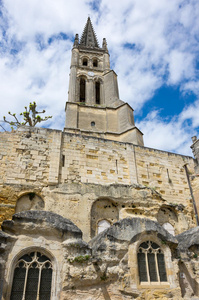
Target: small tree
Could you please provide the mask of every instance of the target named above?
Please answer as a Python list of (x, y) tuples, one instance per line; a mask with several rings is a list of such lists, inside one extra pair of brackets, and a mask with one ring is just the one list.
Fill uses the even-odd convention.
[(13, 126), (16, 127), (27, 125), (33, 127), (38, 123), (45, 121), (53, 117), (51, 116), (46, 116), (43, 118), (38, 114), (45, 113), (45, 110), (38, 112), (36, 109), (37, 105), (36, 102), (31, 103), (30, 101), (29, 107), (28, 109), (25, 105), (25, 111), (19, 115), (23, 116), (23, 120), (21, 123), (17, 118), (15, 113), (11, 113), (10, 111), (7, 113), (16, 119), (13, 121), (8, 121), (4, 115), (3, 120), (3, 121), (9, 124), (13, 130)]

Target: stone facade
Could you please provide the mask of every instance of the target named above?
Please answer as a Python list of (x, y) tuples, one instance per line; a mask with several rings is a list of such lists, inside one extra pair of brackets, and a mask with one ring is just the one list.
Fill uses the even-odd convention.
[[(16, 131), (0, 133), (0, 202), (2, 230), (0, 234), (0, 300), (23, 299), (31, 285), (31, 272), (39, 272), (36, 292), (31, 290), (33, 299), (57, 300), (72, 299), (107, 299), (199, 299), (199, 230), (197, 226), (197, 212), (194, 206), (199, 207), (198, 156), (198, 139), (194, 138), (192, 147), (195, 158), (144, 147), (141, 133), (134, 123), (133, 110), (130, 106), (119, 99), (116, 74), (110, 69), (109, 56), (105, 39), (100, 49), (89, 17), (81, 39), (76, 34), (72, 55), (69, 94), (69, 100), (66, 105), (66, 123), (63, 131), (43, 128), (19, 127)], [(28, 275), (20, 280), (24, 284), (17, 291), (18, 273)], [(43, 287), (44, 282), (50, 282), (49, 286)], [(49, 281), (44, 276), (51, 276)], [(81, 75), (85, 81), (80, 80)], [(94, 84), (99, 81), (99, 86)]]

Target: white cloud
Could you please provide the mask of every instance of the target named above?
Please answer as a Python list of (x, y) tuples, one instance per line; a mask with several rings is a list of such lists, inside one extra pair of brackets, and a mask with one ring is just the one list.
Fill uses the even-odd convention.
[(199, 100), (197, 100), (197, 101), (188, 107), (185, 107), (181, 114), (180, 113), (179, 120), (182, 122), (184, 122), (188, 120), (191, 121), (193, 129), (199, 127)]
[(190, 147), (191, 143), (191, 138), (194, 134), (194, 131), (189, 130), (188, 127), (185, 131), (183, 121), (181, 118), (174, 116), (169, 122), (165, 119), (160, 117), (159, 111), (153, 111), (148, 114), (146, 118), (138, 124), (139, 129), (144, 132), (144, 136), (145, 146), (152, 148), (159, 149), (191, 156), (192, 155)]
[[(90, 14), (100, 45), (103, 37), (106, 37), (111, 55), (111, 61), (118, 76), (120, 95), (121, 99), (128, 102), (137, 111), (144, 109), (144, 105), (163, 84), (179, 86), (182, 93), (194, 93), (199, 98), (199, 87), (198, 72), (196, 68), (196, 62), (199, 51), (198, 39), (199, 31), (199, 21), (198, 17), (199, 7), (199, 0), (125, 0), (121, 2), (113, 0), (107, 1), (103, 0), (99, 1), (99, 10), (92, 10), (92, 6), (97, 2), (85, 0), (75, 0), (71, 1), (59, 0), (55, 1), (51, 0), (4, 0), (2, 9), (3, 17), (0, 21), (0, 38), (2, 43), (0, 53), (0, 98), (1, 104), (0, 119), (9, 111), (20, 112), (27, 103), (34, 100), (42, 107), (46, 107), (47, 114), (51, 114), (55, 117), (49, 123), (52, 128), (62, 129), (64, 125), (64, 109), (67, 95), (70, 66), (70, 57), (72, 44), (71, 40), (75, 33), (82, 33), (88, 14)], [(198, 125), (196, 112), (199, 108), (197, 102), (184, 110), (181, 115), (170, 120), (161, 119), (161, 114), (155, 119), (150, 115), (139, 124), (144, 130), (146, 145), (151, 139), (155, 143), (150, 146), (168, 150), (167, 146), (172, 145), (169, 150), (181, 152), (186, 139), (190, 140), (190, 135), (194, 135)], [(54, 36), (59, 36), (60, 32), (67, 34), (68, 40), (55, 39), (48, 45), (48, 40)], [(19, 50), (14, 55), (10, 51)], [(135, 46), (126, 48), (126, 44)], [(175, 124), (177, 130), (172, 130)], [(43, 45), (39, 45), (39, 38)]]
[(35, 1), (29, 0), (25, 1), (21, 0), (15, 0), (14, 2), (11, 0), (4, 1), (4, 6), (8, 14), (8, 18), (10, 23), (9, 34), (14, 35), (19, 39), (23, 39), (30, 40), (34, 39), (35, 34), (42, 33), (47, 37), (51, 35), (61, 31), (63, 32), (67, 31), (69, 34), (73, 34), (75, 30), (80, 30), (82, 26), (81, 24), (84, 24), (87, 16), (90, 11), (87, 1), (74, 0), (69, 2), (64, 0), (56, 0), (58, 1), (50, 0), (33, 0)]
[(169, 65), (169, 83), (173, 84), (177, 84), (178, 83), (182, 80), (182, 81), (186, 79), (191, 79), (194, 75), (194, 66), (193, 68), (194, 59), (193, 55), (190, 53), (183, 53), (177, 50), (172, 50), (169, 55), (168, 61)]

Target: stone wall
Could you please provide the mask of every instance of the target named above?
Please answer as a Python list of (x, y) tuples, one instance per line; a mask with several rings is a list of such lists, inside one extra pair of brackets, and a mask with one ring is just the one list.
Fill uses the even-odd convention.
[(1, 137), (0, 172), (2, 174), (0, 184), (0, 196), (1, 220), (10, 219), (15, 211), (20, 211), (20, 203), (27, 200), (28, 209), (42, 209), (55, 212), (70, 219), (83, 231), (85, 239), (89, 240), (91, 236), (91, 226), (95, 232), (97, 224), (105, 215), (101, 209), (97, 217), (94, 221), (91, 213), (94, 203), (99, 199), (108, 199), (117, 207), (118, 217), (113, 216), (110, 221), (114, 222), (117, 218), (121, 219), (130, 216), (148, 217), (157, 220), (159, 211), (165, 205), (166, 213), (165, 222), (169, 220), (169, 208), (177, 215), (178, 222), (175, 226), (176, 234), (194, 226), (194, 217), (191, 197), (185, 171), (183, 165), (188, 164), (189, 171), (193, 173), (194, 167), (193, 159), (189, 157), (125, 143), (117, 142), (91, 137), (87, 137), (76, 134), (63, 133), (60, 131), (41, 128), (29, 128), (25, 127), (13, 132), (0, 133)]
[(199, 212), (199, 174), (195, 174), (190, 176), (191, 181), (191, 185), (193, 189), (194, 193), (194, 197), (196, 204), (198, 214)]
[[(16, 213), (10, 221), (4, 221), (2, 227), (4, 232), (0, 234), (0, 239), (5, 248), (1, 248), (2, 256), (0, 261), (1, 273), (4, 277), (3, 288), (3, 300), (10, 299), (14, 269), (19, 259), (25, 254), (37, 252), (47, 256), (53, 265), (51, 295), (52, 300), (80, 299), (84, 300), (125, 299), (149, 300), (156, 299), (172, 299), (176, 300), (183, 299), (198, 299), (199, 295), (198, 258), (198, 228), (191, 229), (175, 237), (170, 234), (156, 222), (147, 219), (133, 218), (127, 218), (119, 221), (87, 243), (82, 240), (82, 232), (70, 221), (54, 213), (37, 211)], [(166, 276), (164, 280), (160, 279), (154, 282), (140, 280), (139, 263), (137, 256), (140, 246), (143, 242), (148, 244), (155, 243), (163, 254)]]
[[(54, 270), (52, 299), (119, 299), (152, 299), (156, 298), (189, 299), (193, 296), (199, 296), (198, 257), (198, 228), (195, 228), (195, 217), (184, 165), (186, 164), (195, 199), (198, 204), (198, 176), (194, 172), (194, 160), (189, 157), (125, 143), (67, 133), (56, 130), (24, 127), (14, 132), (0, 133), (0, 197), (1, 221), (12, 218), (13, 213), (17, 212), (11, 221), (4, 221), (0, 238), (1, 244), (0, 274), (4, 280), (4, 300), (11, 291), (13, 265), (25, 251), (40, 251), (51, 257)], [(139, 283), (136, 251), (143, 240), (151, 240), (159, 245), (164, 253), (168, 282), (159, 286), (145, 286)], [(98, 235), (98, 223), (105, 220), (112, 226)], [(169, 222), (173, 227), (176, 238), (168, 233), (161, 225)], [(82, 232), (85, 242), (81, 240)]]

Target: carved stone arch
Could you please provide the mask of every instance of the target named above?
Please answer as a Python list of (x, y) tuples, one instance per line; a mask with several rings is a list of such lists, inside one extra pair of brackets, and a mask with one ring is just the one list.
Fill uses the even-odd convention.
[(80, 78), (84, 78), (87, 82), (88, 80), (88, 76), (86, 74), (82, 73), (77, 75), (77, 80), (80, 81)]
[(41, 196), (34, 192), (28, 191), (30, 192), (23, 193), (18, 199), (16, 203), (15, 212), (16, 213), (24, 211), (33, 210), (44, 210), (45, 206), (45, 203)]
[(54, 256), (50, 250), (41, 246), (42, 247), (34, 246), (28, 246), (30, 247), (26, 247), (20, 250), (13, 258), (10, 263), (10, 267), (11, 266), (16, 263), (19, 258), (24, 255), (28, 252), (35, 251), (41, 251), (52, 260), (54, 264), (58, 264), (56, 262), (56, 260)]
[(103, 220), (104, 220), (108, 221), (111, 225), (119, 219), (119, 214), (117, 206), (115, 202), (108, 198), (99, 198), (92, 204), (91, 213), (91, 235), (92, 239), (97, 233), (98, 229), (98, 223)]
[(93, 80), (94, 82), (98, 82), (97, 81), (101, 83), (99, 84), (103, 84), (103, 78), (99, 76), (95, 76)]
[[(50, 298), (48, 299), (56, 299), (58, 290), (57, 287), (57, 277), (58, 267), (56, 259), (52, 253), (47, 249), (43, 247), (33, 246), (32, 247), (28, 247), (23, 249), (16, 254), (13, 258), (10, 263), (8, 277), (8, 282), (10, 282), (9, 287), (8, 285), (7, 295), (8, 299), (10, 299), (12, 291), (13, 284), (15, 273), (15, 269), (20, 259), (31, 254), (32, 253), (39, 253), (44, 256), (46, 256), (48, 260), (49, 259), (51, 266), (52, 271), (51, 278), (51, 284)], [(55, 294), (55, 298), (51, 296)]]
[(135, 236), (130, 242), (130, 245), (134, 243), (135, 243), (135, 248), (134, 248), (136, 253), (137, 253), (139, 248), (141, 244), (149, 240), (154, 243), (158, 244), (161, 248), (165, 254), (167, 248), (170, 252), (169, 242), (168, 244), (165, 240), (165, 236), (163, 237), (158, 236), (158, 231), (153, 231), (155, 232), (145, 230), (141, 233), (136, 235)]

